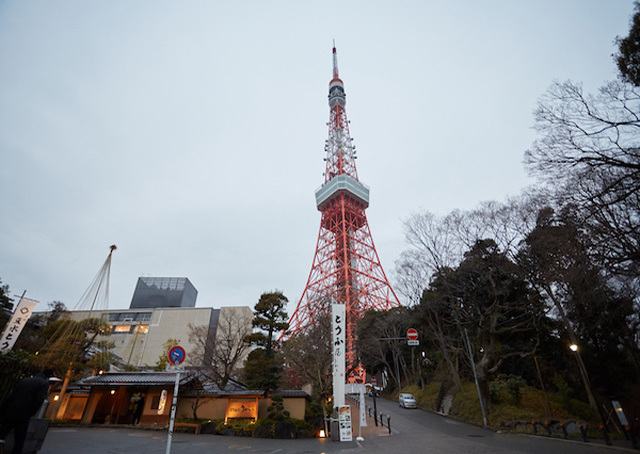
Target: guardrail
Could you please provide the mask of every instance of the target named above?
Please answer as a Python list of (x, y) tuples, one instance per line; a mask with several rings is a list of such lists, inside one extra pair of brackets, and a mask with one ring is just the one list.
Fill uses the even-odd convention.
[[(568, 431), (566, 422), (559, 422), (553, 423), (548, 420), (542, 422), (534, 420), (530, 422), (533, 434), (534, 435), (552, 437), (558, 437), (560, 436), (565, 439), (572, 438)], [(626, 438), (635, 450), (640, 448), (630, 427), (626, 425), (624, 434)], [(607, 428), (602, 424), (598, 427), (598, 431), (602, 434), (602, 437), (590, 437), (593, 439), (602, 439), (608, 445), (612, 445)], [(581, 422), (575, 422), (579, 430), (579, 436), (583, 442), (589, 442), (589, 438), (586, 425)]]

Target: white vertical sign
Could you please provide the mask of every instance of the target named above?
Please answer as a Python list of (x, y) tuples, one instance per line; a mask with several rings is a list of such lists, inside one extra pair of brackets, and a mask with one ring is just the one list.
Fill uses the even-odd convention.
[(358, 383), (347, 383), (345, 389), (346, 387), (346, 394), (358, 394), (360, 403), (359, 412), (359, 419), (361, 427), (366, 427), (367, 425), (366, 417), (365, 386), (364, 384)]
[(161, 416), (164, 412), (167, 396), (168, 394), (166, 389), (163, 389), (160, 396), (158, 405), (157, 414)]
[(26, 298), (22, 296), (10, 320), (6, 325), (0, 338), (0, 353), (6, 353), (12, 349), (17, 339), (27, 322), (38, 302), (39, 301)]
[(332, 320), (333, 363), (333, 389), (334, 407), (343, 407), (345, 404), (346, 358), (345, 354), (346, 342), (346, 322), (345, 317), (346, 313), (344, 304), (332, 304), (331, 316)]
[(365, 408), (366, 404), (364, 391), (365, 393), (365, 385), (361, 384), (359, 395), (360, 399), (360, 427), (367, 427), (366, 412)]

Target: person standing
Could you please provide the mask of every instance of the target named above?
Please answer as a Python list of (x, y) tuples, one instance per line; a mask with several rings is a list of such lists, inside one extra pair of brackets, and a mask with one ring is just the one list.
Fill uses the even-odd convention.
[(48, 368), (39, 373), (29, 378), (22, 379), (16, 386), (6, 401), (1, 410), (0, 417), (0, 454), (4, 454), (4, 439), (13, 428), (15, 443), (11, 454), (21, 454), (25, 441), (30, 419), (38, 410), (47, 397), (49, 389), (49, 380), (54, 374), (52, 369)]

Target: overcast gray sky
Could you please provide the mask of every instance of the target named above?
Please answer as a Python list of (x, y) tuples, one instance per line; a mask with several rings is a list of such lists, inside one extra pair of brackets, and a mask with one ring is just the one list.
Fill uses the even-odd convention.
[(532, 112), (539, 97), (554, 79), (581, 81), (589, 92), (617, 76), (612, 59), (615, 37), (627, 35), (634, 4), (631, 0), (446, 1), (165, 1), (0, 1), (0, 188), (2, 212), (0, 227), (0, 278), (16, 294), (23, 292), (45, 304), (58, 299), (73, 309), (106, 258), (109, 245), (118, 244), (112, 263), (110, 308), (128, 308), (138, 276), (187, 276), (199, 291), (197, 306), (254, 305), (263, 291), (281, 289), (294, 307), (302, 292), (310, 270), (320, 222), (313, 192), (321, 185), (328, 116), (327, 91), (332, 69), (331, 48), (335, 38), (361, 180), (371, 188), (371, 203), (366, 215), (386, 274), (394, 281), (394, 264), (405, 247), (401, 221), (420, 209), (445, 214), (454, 209), (470, 209), (487, 200), (503, 200), (531, 183), (522, 166), (523, 153), (534, 140)]

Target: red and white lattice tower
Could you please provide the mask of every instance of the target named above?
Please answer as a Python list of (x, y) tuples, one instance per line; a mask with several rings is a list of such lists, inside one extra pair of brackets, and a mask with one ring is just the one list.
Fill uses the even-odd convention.
[(329, 313), (331, 303), (346, 304), (347, 324), (346, 340), (347, 344), (347, 368), (351, 371), (358, 363), (355, 355), (356, 323), (369, 309), (386, 310), (401, 305), (385, 274), (373, 242), (365, 212), (369, 204), (369, 189), (359, 181), (355, 163), (356, 153), (350, 136), (345, 106), (346, 102), (343, 81), (339, 78), (335, 46), (333, 52), (333, 77), (329, 85), (330, 120), (328, 124), (328, 139), (325, 146), (326, 156), (326, 167), (324, 183), (316, 192), (317, 209), (322, 213), (319, 235), (313, 263), (305, 289), (290, 320), (290, 333), (294, 334), (313, 322), (321, 313)]

